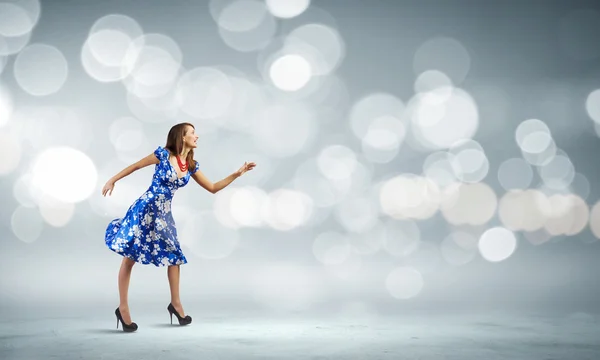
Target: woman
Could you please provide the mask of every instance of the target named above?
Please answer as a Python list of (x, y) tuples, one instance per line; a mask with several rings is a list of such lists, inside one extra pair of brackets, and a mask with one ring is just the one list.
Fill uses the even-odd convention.
[(168, 133), (166, 146), (157, 148), (154, 153), (129, 166), (110, 179), (102, 190), (103, 196), (111, 195), (116, 182), (135, 171), (150, 165), (156, 164), (151, 185), (142, 196), (131, 205), (123, 218), (115, 219), (109, 223), (105, 235), (105, 242), (109, 249), (123, 256), (118, 277), (120, 303), (115, 312), (118, 327), (120, 320), (124, 332), (137, 331), (137, 324), (132, 322), (128, 302), (128, 290), (132, 268), (135, 262), (160, 266), (167, 266), (167, 271), (171, 295), (171, 303), (166, 307), (172, 319), (174, 313), (181, 325), (191, 324), (192, 318), (185, 313), (181, 303), (179, 291), (180, 265), (188, 263), (178, 243), (176, 227), (171, 212), (171, 201), (176, 190), (186, 185), (191, 177), (206, 190), (214, 194), (226, 187), (234, 180), (255, 167), (255, 162), (245, 163), (239, 170), (220, 181), (212, 183), (198, 170), (198, 162), (194, 160), (194, 150), (198, 137), (192, 124), (182, 123), (172, 127)]

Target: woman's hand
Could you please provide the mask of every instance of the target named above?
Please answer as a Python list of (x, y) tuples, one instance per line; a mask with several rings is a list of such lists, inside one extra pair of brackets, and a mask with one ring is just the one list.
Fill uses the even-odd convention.
[(105, 185), (102, 190), (102, 194), (104, 197), (108, 193), (109, 196), (113, 194), (112, 193), (114, 186), (114, 182), (108, 181)]
[(236, 173), (237, 176), (241, 176), (242, 175), (246, 172), (253, 169), (256, 165), (254, 162), (249, 162), (251, 163), (245, 162)]

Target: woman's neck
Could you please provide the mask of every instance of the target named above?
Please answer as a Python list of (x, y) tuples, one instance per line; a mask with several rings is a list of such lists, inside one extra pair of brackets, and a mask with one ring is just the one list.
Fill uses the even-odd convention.
[(188, 153), (189, 153), (190, 149), (186, 147), (184, 147), (181, 153), (180, 155), (179, 153), (179, 157), (184, 159), (186, 158)]

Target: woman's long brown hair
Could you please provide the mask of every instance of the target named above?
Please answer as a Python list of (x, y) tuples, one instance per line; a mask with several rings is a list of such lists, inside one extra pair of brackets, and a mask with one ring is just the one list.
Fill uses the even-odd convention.
[[(195, 129), (194, 125), (187, 123), (180, 123), (173, 126), (169, 131), (167, 138), (167, 142), (165, 148), (170, 151), (171, 154), (176, 155), (180, 154), (183, 149), (183, 138), (186, 134), (187, 126), (189, 126)], [(195, 170), (196, 164), (194, 160), (194, 152), (191, 148), (187, 155), (186, 160), (189, 170), (193, 172)]]

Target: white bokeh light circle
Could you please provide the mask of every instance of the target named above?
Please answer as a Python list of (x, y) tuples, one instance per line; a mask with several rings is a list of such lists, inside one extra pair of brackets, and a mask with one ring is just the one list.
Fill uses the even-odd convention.
[(13, 234), (20, 240), (27, 243), (31, 243), (38, 240), (44, 228), (44, 221), (37, 208), (20, 206), (16, 208), (11, 217), (11, 226)]
[(458, 141), (472, 138), (479, 127), (479, 109), (473, 98), (467, 91), (455, 87), (448, 96), (441, 96), (422, 93), (417, 94), (408, 102), (407, 109), (410, 116), (412, 133), (415, 141), (425, 149), (435, 150), (448, 148)]
[(68, 64), (66, 59), (62, 52), (54, 46), (43, 44), (31, 44), (24, 49), (17, 55), (14, 65), (14, 75), (17, 82), (24, 91), (34, 96), (46, 96), (58, 92), (67, 81), (68, 73)]
[(278, 58), (270, 65), (269, 76), (274, 85), (278, 88), (285, 91), (296, 91), (304, 87), (309, 81), (312, 74), (311, 67), (308, 61), (300, 55), (288, 54)]
[(192, 117), (202, 119), (213, 119), (224, 115), (229, 111), (233, 101), (234, 91), (232, 82), (226, 74), (220, 70), (208, 67), (197, 67), (183, 74), (180, 78), (177, 85), (177, 100), (180, 105), (181, 110)]
[(305, 24), (291, 31), (287, 36), (285, 40), (285, 48), (293, 49), (299, 52), (308, 61), (313, 75), (327, 75), (333, 72), (341, 63), (345, 56), (345, 44), (341, 36), (337, 30), (327, 25), (314, 23), (312, 24)]
[(357, 166), (357, 158), (355, 153), (348, 147), (341, 145), (330, 145), (321, 150), (317, 158), (317, 163), (320, 171), (325, 177), (331, 180), (341, 180), (350, 178)]
[(38, 154), (33, 162), (32, 169), (32, 185), (42, 193), (63, 202), (70, 203), (76, 203), (87, 199), (92, 193), (95, 190), (98, 176), (97, 170), (92, 160), (84, 153), (78, 150), (67, 147), (53, 147), (45, 150)]
[(21, 161), (23, 151), (20, 139), (14, 134), (10, 132), (0, 132), (0, 154), (3, 154), (0, 157), (0, 176), (4, 176), (10, 174), (16, 170)]
[(300, 15), (307, 10), (310, 5), (311, 0), (265, 0), (266, 2), (267, 8), (273, 16), (284, 19), (289, 19)]
[[(379, 119), (389, 117), (396, 119), (400, 119), (404, 115), (405, 105), (398, 97), (388, 93), (377, 92), (365, 96), (361, 98), (352, 105), (349, 114), (350, 126), (353, 133), (358, 139), (363, 139), (368, 136), (372, 125)], [(401, 127), (401, 133), (396, 134), (396, 137), (404, 139), (404, 127)]]
[(66, 226), (70, 222), (74, 215), (75, 209), (75, 204), (67, 202), (59, 201), (48, 196), (41, 196), (38, 200), (39, 212), (46, 223), (54, 227), (58, 228)]
[(525, 189), (529, 187), (533, 179), (533, 171), (529, 163), (520, 158), (513, 158), (505, 160), (499, 167), (497, 176), (499, 183), (505, 190), (520, 189)]
[(413, 67), (415, 74), (420, 74), (428, 70), (437, 70), (442, 72), (448, 76), (454, 84), (459, 84), (463, 82), (467, 76), (471, 66), (471, 57), (465, 46), (455, 39), (446, 37), (436, 37), (426, 41), (416, 50), (413, 61)]
[(385, 279), (385, 286), (391, 296), (397, 299), (405, 300), (416, 297), (421, 292), (424, 287), (424, 279), (420, 272), (411, 267), (398, 267), (391, 271)]
[(342, 264), (350, 255), (351, 249), (348, 239), (340, 233), (329, 231), (318, 235), (313, 242), (312, 249), (314, 255), (317, 260), (326, 265)]
[(480, 253), (484, 259), (490, 262), (498, 262), (506, 260), (515, 252), (517, 245), (517, 240), (513, 232), (503, 227), (493, 227), (482, 234), (479, 241), (478, 247)]
[(597, 89), (591, 92), (590, 92), (586, 99), (585, 107), (587, 112), (589, 116), (595, 123), (600, 124), (600, 89)]
[(237, 247), (240, 239), (239, 233), (234, 229), (222, 225), (212, 212), (202, 212), (194, 215), (188, 219), (182, 227), (181, 234), (181, 243), (190, 249), (193, 254), (200, 258), (207, 259), (224, 259), (231, 255)]

